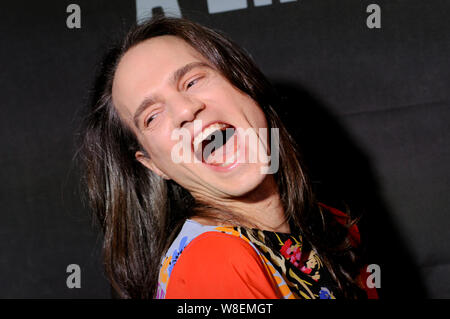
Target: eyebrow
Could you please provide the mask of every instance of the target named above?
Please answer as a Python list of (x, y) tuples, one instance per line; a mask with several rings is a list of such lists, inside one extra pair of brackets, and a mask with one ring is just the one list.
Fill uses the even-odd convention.
[[(172, 75), (169, 81), (171, 84), (175, 84), (187, 73), (193, 69), (198, 67), (202, 67), (213, 68), (206, 63), (202, 62), (191, 62), (176, 70)], [(155, 103), (155, 97), (149, 96), (144, 98), (144, 99), (140, 104), (135, 113), (133, 117), (133, 121), (135, 125), (139, 129), (138, 120), (142, 113), (151, 105)]]

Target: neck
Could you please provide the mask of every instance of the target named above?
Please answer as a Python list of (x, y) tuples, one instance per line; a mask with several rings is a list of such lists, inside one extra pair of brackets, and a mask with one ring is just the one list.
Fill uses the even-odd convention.
[[(220, 206), (225, 206), (229, 210), (241, 217), (248, 222), (248, 227), (254, 227), (265, 230), (287, 233), (290, 232), (289, 224), (286, 219), (284, 212), (283, 206), (280, 199), (278, 188), (273, 175), (267, 175), (263, 182), (254, 190), (244, 196), (230, 200), (223, 201)], [(211, 221), (200, 217), (193, 217), (192, 219), (203, 224), (211, 224)]]

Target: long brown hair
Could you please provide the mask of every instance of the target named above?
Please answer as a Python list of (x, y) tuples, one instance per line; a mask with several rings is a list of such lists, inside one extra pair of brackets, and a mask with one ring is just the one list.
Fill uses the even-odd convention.
[[(280, 168), (275, 176), (285, 215), (293, 230), (301, 232), (306, 243), (316, 250), (336, 282), (341, 295), (345, 297), (356, 297), (360, 290), (354, 281), (361, 266), (358, 253), (349, 243), (348, 228), (350, 224), (340, 227), (317, 203), (306, 175), (300, 163), (300, 157), (293, 140), (275, 111), (279, 101), (275, 90), (246, 52), (220, 33), (185, 19), (171, 18), (158, 16), (132, 28), (121, 43), (109, 51), (100, 70), (88, 109), (82, 134), (80, 153), (89, 202), (103, 230), (103, 252), (106, 271), (114, 290), (123, 298), (153, 298), (156, 290), (160, 260), (186, 218), (206, 214), (205, 206), (200, 206), (187, 191), (172, 181), (164, 180), (140, 164), (135, 158), (135, 152), (143, 149), (130, 129), (119, 117), (111, 99), (112, 83), (116, 68), (122, 56), (132, 47), (150, 38), (163, 35), (174, 35), (184, 40), (201, 54), (237, 88), (255, 100), (266, 115), (269, 127), (279, 129), (279, 142)], [(217, 214), (212, 206), (208, 214), (217, 219), (233, 219), (233, 214), (222, 210), (224, 214)], [(239, 217), (234, 222), (240, 224)]]

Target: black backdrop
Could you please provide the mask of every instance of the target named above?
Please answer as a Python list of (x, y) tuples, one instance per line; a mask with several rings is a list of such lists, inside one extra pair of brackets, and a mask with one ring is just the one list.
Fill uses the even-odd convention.
[[(282, 115), (298, 139), (318, 193), (325, 198), (346, 200), (354, 210), (364, 211), (366, 216), (362, 223), (363, 236), (369, 245), (370, 262), (381, 265), (382, 296), (390, 297), (450, 297), (449, 201), (450, 133), (450, 29), (448, 15), (450, 5), (449, 1), (363, 1), (301, 0), (284, 3), (274, 0), (271, 5), (257, 6), (249, 0), (242, 9), (209, 14), (206, 0), (179, 0), (181, 15), (223, 31), (249, 51), (257, 63), (288, 101)], [(74, 136), (78, 125), (79, 113), (93, 80), (93, 72), (108, 43), (136, 20), (136, 1), (66, 1), (4, 2), (0, 3), (1, 61), (0, 86), (2, 90), (0, 128), (1, 157), (0, 182), (0, 298), (52, 298), (110, 298), (111, 292), (101, 268), (99, 238), (81, 201), (78, 186), (78, 172), (72, 161), (75, 153)], [(66, 287), (66, 266), (73, 263), (81, 266), (81, 289)], [(81, 29), (68, 29), (66, 8), (72, 2), (81, 7)], [(368, 29), (366, 8), (372, 2), (381, 7), (381, 29)]]

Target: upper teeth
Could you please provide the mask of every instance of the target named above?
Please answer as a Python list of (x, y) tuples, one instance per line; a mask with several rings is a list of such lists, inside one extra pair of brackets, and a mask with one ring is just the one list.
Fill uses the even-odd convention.
[(223, 129), (228, 127), (228, 125), (221, 123), (216, 123), (211, 125), (206, 128), (195, 137), (193, 142), (194, 148), (194, 149), (198, 149), (198, 148), (205, 139), (215, 131)]

